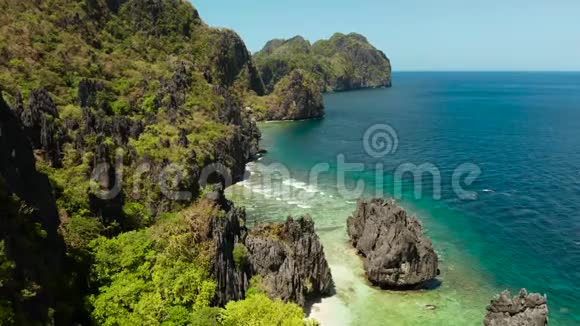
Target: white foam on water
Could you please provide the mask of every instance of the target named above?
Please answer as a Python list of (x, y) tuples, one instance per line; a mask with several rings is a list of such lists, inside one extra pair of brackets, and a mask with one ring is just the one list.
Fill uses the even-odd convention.
[[(334, 191), (332, 185), (324, 188), (327, 192), (324, 196), (320, 190), (315, 194), (303, 190), (308, 184), (292, 179), (279, 179), (269, 184), (263, 184), (262, 174), (259, 170), (242, 184), (244, 191), (250, 191), (260, 195), (244, 198), (236, 197), (251, 208), (250, 211), (256, 210), (268, 212), (268, 216), (273, 216), (282, 220), (288, 215), (297, 216), (306, 213), (311, 214), (315, 222), (336, 287), (336, 294), (331, 297), (325, 298), (313, 305), (308, 317), (318, 320), (323, 326), (362, 325), (364, 320), (368, 326), (391, 324), (396, 325), (406, 325), (431, 324), (442, 325), (449, 319), (453, 325), (474, 325), (473, 320), (480, 320), (480, 307), (486, 303), (465, 303), (474, 298), (488, 298), (491, 294), (473, 296), (473, 290), (465, 291), (457, 290), (471, 287), (480, 288), (478, 281), (476, 287), (469, 281), (464, 281), (456, 275), (468, 275), (462, 270), (455, 271), (452, 261), (443, 261), (442, 254), (451, 255), (445, 250), (437, 251), (444, 273), (443, 287), (434, 291), (411, 293), (388, 292), (371, 287), (365, 277), (362, 260), (349, 244), (345, 228), (346, 219), (351, 212), (356, 201), (347, 201)], [(438, 308), (433, 311), (424, 308), (429, 304), (435, 304)], [(466, 312), (464, 316), (457, 311)], [(478, 307), (473, 311), (472, 306)]]
[(273, 197), (273, 193), (272, 189), (268, 187), (264, 187), (263, 185), (255, 185), (250, 182), (246, 182), (242, 183), (238, 183), (250, 191), (261, 195), (269, 199)]
[(304, 182), (291, 178), (283, 181), (282, 184), (298, 189), (300, 189), (310, 193), (314, 193), (318, 192), (318, 189), (314, 186), (307, 184)]

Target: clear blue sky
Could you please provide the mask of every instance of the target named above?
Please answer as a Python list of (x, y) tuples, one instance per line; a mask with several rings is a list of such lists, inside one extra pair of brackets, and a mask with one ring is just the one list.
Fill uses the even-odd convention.
[(271, 0), (192, 0), (204, 21), (213, 26), (232, 28), (240, 34), (251, 51), (258, 51), (265, 42), (273, 38), (288, 38), (299, 34), (312, 41), (331, 36), (335, 32), (357, 32), (366, 36), (377, 47), (384, 51), (391, 60), (395, 70), (580, 70), (580, 0), (489, 0), (485, 1), (463, 0), (354, 0), (293, 0), (289, 1)]

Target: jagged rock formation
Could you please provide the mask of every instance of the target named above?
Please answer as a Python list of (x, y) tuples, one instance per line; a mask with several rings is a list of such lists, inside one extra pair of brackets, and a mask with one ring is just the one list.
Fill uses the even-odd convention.
[(268, 42), (261, 51), (255, 54), (255, 60), (265, 85), (267, 91), (272, 92), (278, 82), (292, 71), (298, 68), (308, 71), (315, 76), (322, 91), (338, 91), (365, 88), (387, 87), (391, 86), (391, 70), (390, 61), (383, 52), (373, 47), (364, 36), (354, 33), (346, 34), (336, 33), (328, 40), (320, 40), (312, 45), (306, 40), (299, 36), (286, 40), (277, 39)]
[[(81, 241), (70, 247), (67, 240), (67, 254), (75, 259), (75, 271), (61, 274), (57, 257), (64, 256), (64, 246), (57, 233), (58, 217), (62, 218), (64, 239), (94, 239), (102, 235), (124, 241), (136, 239), (123, 232), (137, 229), (140, 237), (161, 213), (179, 211), (199, 199), (205, 184), (240, 180), (244, 172), (244, 165), (258, 153), (260, 133), (250, 112), (243, 109), (242, 101), (247, 94), (258, 96), (265, 92), (259, 73), (243, 42), (234, 31), (207, 27), (189, 2), (178, 0), (101, 0), (81, 1), (54, 0), (50, 1), (8, 1), (0, 13), (0, 47), (1, 91), (12, 107), (12, 111), (1, 101), (2, 132), (0, 141), (11, 144), (2, 148), (0, 188), (2, 215), (0, 265), (9, 267), (9, 278), (0, 270), (0, 312), (11, 303), (17, 324), (35, 324), (19, 318), (29, 313), (42, 324), (87, 324), (84, 301), (63, 291), (76, 278), (85, 282), (93, 250)], [(244, 209), (235, 208), (219, 193), (215, 201), (225, 212), (202, 226), (200, 246), (208, 250), (202, 277), (213, 277), (217, 284), (216, 305), (243, 298), (247, 290), (249, 279), (258, 272), (244, 257), (247, 234)], [(295, 233), (282, 244), (288, 255), (287, 264), (310, 282), (287, 281), (287, 288), (276, 288), (271, 294), (302, 302), (305, 297), (325, 288), (330, 274), (320, 267), (320, 275), (309, 274), (311, 267), (296, 259), (322, 264), (321, 249), (312, 227), (300, 226), (306, 233), (300, 236)], [(321, 100), (305, 84), (309, 78), (299, 72), (282, 88), (280, 107), (289, 115), (313, 115)], [(78, 288), (78, 297), (103, 290), (101, 284), (91, 282)], [(56, 312), (50, 312), (58, 295), (77, 302), (56, 307)], [(36, 163), (49, 178), (35, 173), (33, 152), (37, 159)], [(82, 318), (60, 318), (69, 312), (82, 314)], [(300, 245), (310, 248), (316, 256), (300, 251)], [(34, 254), (28, 255), (24, 245), (32, 245)], [(68, 279), (54, 281), (58, 275)], [(6, 259), (16, 264), (4, 265)]]
[(353, 245), (364, 258), (364, 268), (368, 278), (373, 284), (387, 288), (404, 288), (421, 286), (425, 282), (435, 278), (438, 274), (438, 258), (432, 246), (431, 241), (423, 236), (420, 222), (414, 217), (409, 217), (406, 211), (394, 202), (381, 199), (373, 199), (368, 201), (360, 200), (354, 213), (348, 219), (348, 234)]
[(226, 216), (215, 219), (212, 228), (212, 236), (216, 250), (213, 270), (218, 286), (216, 304), (223, 305), (229, 301), (243, 299), (249, 286), (249, 280), (256, 275), (261, 276), (263, 289), (270, 297), (305, 305), (308, 299), (321, 296), (329, 292), (332, 286), (332, 279), (322, 246), (314, 230), (314, 224), (311, 218), (307, 216), (295, 220), (290, 218), (284, 223), (272, 223), (260, 225), (249, 231), (245, 226), (246, 214), (244, 208), (237, 208), (223, 196), (223, 189), (219, 186), (206, 197), (226, 212)]
[[(47, 160), (51, 162), (53, 166), (60, 166), (61, 157), (60, 150), (62, 134), (60, 126), (56, 121), (58, 120), (58, 114), (56, 106), (45, 88), (33, 89), (29, 97), (27, 106), (23, 109), (16, 109), (15, 112), (20, 112), (19, 118), (21, 119), (22, 124), (25, 128), (27, 135), (34, 149), (39, 149), (43, 151)], [(22, 106), (22, 101), (18, 93), (17, 107)]]
[(219, 218), (214, 220), (213, 225), (213, 238), (216, 251), (213, 263), (213, 272), (219, 288), (216, 292), (216, 304), (222, 306), (232, 300), (239, 300), (245, 298), (245, 293), (249, 286), (249, 282), (251, 277), (251, 272), (248, 266), (238, 266), (233, 258), (234, 248), (244, 241), (247, 231), (242, 224), (245, 220), (245, 212), (243, 208), (234, 208), (226, 213), (225, 218)]
[[(0, 315), (11, 304), (16, 324), (51, 324), (48, 308), (55, 309), (56, 324), (88, 324), (84, 296), (90, 291), (98, 292), (99, 284), (86, 284), (90, 259), (80, 259), (91, 252), (81, 241), (76, 248), (66, 243), (69, 256), (75, 258), (75, 271), (61, 272), (55, 257), (65, 257), (65, 246), (58, 236), (59, 215), (69, 228), (61, 227), (66, 239), (87, 239), (85, 235), (114, 237), (121, 232), (148, 227), (163, 213), (179, 211), (197, 201), (206, 182), (230, 182), (242, 179), (245, 164), (257, 154), (260, 133), (254, 120), (242, 105), (243, 93), (264, 94), (263, 84), (249, 52), (241, 39), (235, 32), (206, 25), (190, 2), (178, 0), (102, 0), (80, 1), (57, 0), (53, 1), (9, 1), (1, 5), (0, 50), (1, 93), (13, 109), (7, 113), (2, 99), (2, 131), (0, 143), (8, 139), (11, 147), (2, 148), (0, 200), (1, 239), (8, 258), (17, 266), (9, 275), (0, 270)], [(218, 284), (217, 305), (244, 297), (252, 271), (239, 269), (232, 257), (232, 247), (244, 239), (243, 210), (230, 208), (224, 218), (213, 220), (208, 240), (216, 251), (213, 275)], [(64, 291), (75, 277), (82, 283), (73, 295)], [(56, 297), (62, 296), (74, 303), (55, 307)], [(70, 312), (82, 315), (73, 321), (59, 317)], [(49, 178), (34, 172), (35, 156), (39, 167)], [(213, 164), (217, 171), (204, 175), (204, 168)], [(4, 255), (0, 249), (0, 269), (4, 266)], [(30, 321), (17, 319), (29, 315)], [(55, 281), (56, 276), (69, 279)]]
[(506, 290), (492, 300), (490, 304), (487, 308), (487, 313), (484, 320), (484, 326), (543, 326), (548, 324), (548, 316), (547, 297), (536, 293), (528, 293), (526, 289), (522, 289), (518, 296), (512, 297), (510, 292)]
[(249, 234), (246, 240), (246, 244), (249, 254), (249, 261), (255, 274), (260, 275), (263, 280), (263, 285), (267, 293), (272, 297), (279, 297), (283, 300), (295, 302), (303, 306), (309, 298), (320, 296), (328, 293), (332, 286), (332, 279), (329, 267), (324, 255), (323, 248), (314, 230), (314, 223), (310, 217), (306, 216), (296, 220), (289, 218), (284, 224), (268, 224), (255, 227)]

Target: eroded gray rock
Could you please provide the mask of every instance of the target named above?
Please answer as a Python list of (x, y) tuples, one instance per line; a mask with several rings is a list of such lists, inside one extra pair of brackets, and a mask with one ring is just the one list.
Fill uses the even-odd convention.
[(374, 284), (386, 288), (398, 288), (419, 287), (427, 281), (434, 279), (438, 274), (438, 258), (433, 248), (430, 240), (423, 236), (420, 222), (414, 217), (409, 217), (406, 211), (394, 202), (381, 199), (373, 199), (368, 201), (360, 200), (355, 211), (352, 216), (348, 218), (348, 234), (353, 245), (364, 258), (364, 266), (368, 279)]
[(484, 326), (543, 326), (548, 324), (548, 316), (547, 297), (536, 293), (529, 294), (526, 289), (522, 289), (518, 296), (512, 297), (510, 292), (506, 290), (492, 300), (490, 304), (487, 308), (487, 313), (484, 320)]
[(315, 299), (329, 292), (332, 287), (331, 273), (318, 237), (314, 230), (314, 223), (310, 217), (302, 217), (296, 220), (290, 218), (284, 223), (274, 223), (262, 224), (250, 230), (245, 226), (246, 214), (244, 208), (235, 207), (232, 202), (226, 199), (221, 186), (216, 184), (214, 191), (205, 197), (225, 212), (225, 216), (213, 218), (211, 235), (216, 253), (213, 262), (213, 275), (216, 280), (218, 289), (216, 293), (215, 304), (221, 306), (232, 300), (243, 299), (250, 285), (250, 278), (257, 276), (261, 278), (260, 288), (272, 298), (278, 298), (304, 306), (308, 299)]
[(303, 306), (309, 298), (326, 294), (332, 289), (332, 279), (329, 267), (324, 254), (323, 248), (314, 229), (314, 223), (310, 217), (306, 216), (295, 220), (290, 217), (285, 223), (273, 223), (257, 226), (249, 234), (246, 240), (246, 245), (249, 252), (249, 261), (252, 266), (254, 274), (262, 276), (262, 285), (267, 294), (273, 298), (278, 297), (285, 301), (291, 301)]

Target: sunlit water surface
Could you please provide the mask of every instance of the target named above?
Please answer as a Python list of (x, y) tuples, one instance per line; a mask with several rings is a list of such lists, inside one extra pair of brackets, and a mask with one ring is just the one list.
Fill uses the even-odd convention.
[[(247, 208), (250, 224), (284, 220), (288, 215), (297, 216), (309, 213), (315, 221), (336, 285), (336, 294), (313, 305), (311, 315), (327, 325), (481, 325), (486, 306), (494, 294), (507, 288), (515, 291), (522, 287), (548, 295), (551, 325), (579, 325), (580, 318), (580, 74), (565, 73), (396, 73), (394, 88), (329, 94), (325, 96), (327, 117), (321, 120), (262, 124), (263, 145), (269, 152), (261, 160), (248, 165), (249, 178), (228, 189), (228, 197)], [(397, 186), (402, 186), (401, 204), (420, 218), (440, 257), (441, 285), (435, 289), (410, 292), (393, 292), (376, 289), (366, 282), (361, 260), (347, 243), (346, 220), (356, 205), (356, 198), (345, 197), (337, 177), (337, 163), (341, 156), (347, 163), (364, 163), (364, 171), (346, 173), (346, 187), (353, 190), (356, 180), (364, 181), (366, 198), (380, 191), (387, 197), (393, 196)], [(423, 195), (417, 198), (409, 175), (400, 182), (394, 182), (394, 171), (403, 163), (433, 164), (442, 175), (441, 199), (434, 198), (431, 178), (423, 179)], [(397, 150), (378, 158), (368, 154), (363, 145), (363, 134), (375, 123), (389, 124), (396, 131), (398, 140)], [(452, 186), (452, 173), (463, 163), (476, 164), (482, 173), (473, 184), (461, 186), (474, 194), (461, 199)], [(328, 163), (328, 168), (315, 183), (310, 182), (309, 172), (317, 163)], [(279, 163), (288, 169), (288, 174), (278, 172), (270, 183), (263, 180), (274, 170), (280, 171)], [(382, 164), (384, 171), (377, 179), (376, 163)]]

